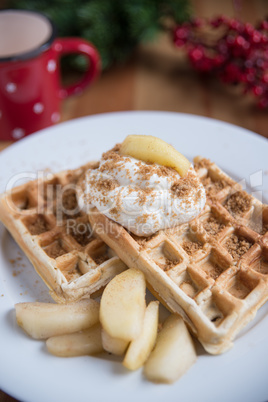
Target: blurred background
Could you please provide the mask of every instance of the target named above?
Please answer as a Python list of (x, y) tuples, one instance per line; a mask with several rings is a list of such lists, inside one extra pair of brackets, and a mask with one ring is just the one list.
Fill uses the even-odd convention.
[[(114, 0), (30, 0), (6, 0), (1, 2), (1, 8), (19, 8), (42, 11), (55, 22), (60, 36), (78, 36), (86, 38), (94, 44), (100, 52), (102, 61), (102, 73), (99, 79), (80, 96), (72, 96), (63, 102), (61, 121), (98, 113), (128, 110), (162, 110), (196, 114), (226, 121), (246, 128), (268, 137), (268, 97), (267, 82), (261, 83), (267, 92), (264, 98), (264, 107), (258, 107), (260, 90), (257, 84), (245, 93), (244, 79), (222, 79), (218, 71), (195, 67), (189, 58), (189, 48), (195, 28), (192, 24), (186, 25), (186, 33), (179, 33), (185, 36), (184, 45), (179, 47), (174, 44), (174, 28), (178, 25), (194, 18), (209, 19), (222, 15), (230, 25), (234, 18), (242, 22), (251, 24), (255, 27), (260, 27), (261, 22), (267, 21), (268, 7), (268, 0), (168, 0), (134, 0), (126, 2), (118, 2)], [(85, 68), (85, 61), (82, 56), (77, 57), (69, 56), (62, 60), (63, 78), (64, 83), (75, 81)], [(208, 24), (197, 33), (197, 42), (210, 43), (215, 36), (215, 29)], [(267, 69), (268, 53), (267, 42), (261, 48), (263, 52), (258, 59), (265, 59), (266, 81), (268, 81)], [(218, 29), (220, 38), (224, 37), (222, 24)], [(236, 63), (238, 59), (229, 54), (231, 64)], [(240, 33), (236, 26), (230, 35)], [(247, 61), (242, 56), (242, 64)], [(257, 75), (253, 69), (253, 76)]]

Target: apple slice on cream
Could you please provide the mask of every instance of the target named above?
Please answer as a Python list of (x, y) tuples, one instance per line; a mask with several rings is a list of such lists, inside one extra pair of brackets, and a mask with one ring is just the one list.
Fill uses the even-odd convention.
[(125, 139), (121, 145), (120, 152), (121, 155), (130, 156), (137, 159), (141, 160), (145, 162), (154, 163), (175, 169), (179, 173), (181, 177), (185, 177), (187, 173), (190, 166), (188, 159), (179, 152), (172, 146), (161, 139), (150, 135), (128, 135)]

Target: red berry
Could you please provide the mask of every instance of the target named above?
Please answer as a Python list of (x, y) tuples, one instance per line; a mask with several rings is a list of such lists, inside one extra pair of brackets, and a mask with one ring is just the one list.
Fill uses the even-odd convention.
[(189, 28), (178, 26), (174, 31), (174, 42), (177, 47), (179, 47), (184, 46), (187, 41), (187, 40), (189, 36), (189, 32), (190, 34)]
[(186, 39), (188, 37), (188, 33), (189, 33), (188, 29), (184, 28), (185, 27), (180, 27), (175, 30), (175, 38), (178, 39)]
[(215, 67), (219, 67), (220, 66), (224, 63), (226, 59), (223, 55), (219, 54), (215, 56), (212, 60), (213, 63)]
[(249, 59), (245, 61), (245, 66), (248, 70), (249, 69), (253, 67), (253, 61)]
[(226, 20), (227, 21), (225, 17), (224, 16), (220, 16), (218, 17), (217, 17), (211, 20), (210, 24), (212, 25), (210, 26), (216, 27), (216, 28), (220, 26), (221, 25), (226, 24)]
[(264, 60), (262, 58), (258, 58), (256, 61), (256, 66), (260, 68), (261, 70), (264, 66)]
[(195, 17), (197, 18), (194, 18), (191, 22), (192, 26), (195, 28), (197, 28), (203, 25), (203, 21), (199, 18)]
[(259, 29), (264, 30), (268, 30), (268, 21), (262, 21), (260, 25)]
[(261, 33), (255, 30), (252, 36), (252, 42), (257, 43), (259, 43), (261, 41), (262, 37)]
[(236, 38), (232, 35), (228, 35), (226, 39), (226, 43), (228, 48), (230, 49), (230, 47), (232, 47), (234, 43), (235, 39)]
[(226, 54), (228, 51), (228, 47), (225, 40), (220, 40), (217, 45), (216, 44), (219, 53), (222, 54)]
[(262, 35), (261, 40), (261, 41), (263, 44), (267, 44), (268, 42), (268, 37), (264, 35)]
[(203, 58), (204, 54), (204, 53), (203, 49), (199, 48), (196, 48), (191, 51), (190, 51), (189, 55), (191, 60), (195, 62), (201, 60)]
[(247, 75), (245, 73), (241, 73), (241, 76), (240, 81), (243, 83), (247, 83), (248, 82), (247, 79)]
[(174, 42), (177, 47), (185, 45), (188, 52), (188, 56), (194, 68), (200, 71), (213, 73), (225, 82), (232, 83), (243, 83), (243, 89), (244, 93), (249, 92), (257, 97), (259, 106), (268, 108), (268, 20), (263, 21), (256, 29), (249, 23), (242, 23), (235, 19), (231, 19), (221, 16), (207, 22), (207, 26), (213, 27), (219, 32), (220, 39), (213, 39), (207, 32), (202, 30), (205, 23), (204, 20), (195, 19), (177, 26), (174, 32)]
[(225, 68), (225, 74), (227, 78), (228, 76), (228, 81), (231, 82), (235, 82), (239, 80), (240, 74), (240, 70), (238, 66), (232, 63), (229, 63)]
[(258, 105), (259, 107), (263, 109), (268, 107), (268, 100), (267, 98), (263, 98), (259, 100)]
[(262, 82), (266, 84), (268, 84), (268, 72), (267, 72), (263, 75), (262, 80)]
[(246, 74), (246, 80), (248, 83), (252, 83), (254, 81), (255, 75), (251, 73), (247, 73), (249, 74)]
[(210, 59), (206, 58), (204, 58), (204, 59), (199, 62), (201, 63), (198, 63), (198, 67), (201, 72), (208, 72), (212, 70), (213, 66)]
[(245, 40), (243, 36), (240, 35), (236, 37), (234, 41), (234, 44), (244, 49), (248, 49), (250, 46), (249, 42)]
[(249, 23), (246, 23), (244, 27), (244, 31), (246, 35), (251, 36), (253, 35), (254, 29), (253, 25)]
[(233, 30), (238, 31), (236, 32), (241, 32), (243, 29), (243, 27), (241, 23), (235, 19), (231, 19), (229, 22), (229, 27)]
[(262, 95), (264, 91), (263, 92), (263, 87), (259, 86), (255, 86), (252, 88), (254, 95), (258, 96)]

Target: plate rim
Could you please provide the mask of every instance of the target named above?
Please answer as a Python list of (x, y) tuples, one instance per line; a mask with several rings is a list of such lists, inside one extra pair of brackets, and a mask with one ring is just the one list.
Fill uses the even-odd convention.
[[(79, 122), (98, 118), (99, 119), (112, 116), (118, 117), (121, 115), (125, 115), (129, 114), (134, 115), (140, 114), (141, 115), (149, 114), (154, 115), (175, 115), (187, 118), (192, 118), (196, 120), (203, 120), (207, 122), (216, 123), (225, 126), (228, 130), (228, 126), (235, 131), (237, 130), (244, 134), (248, 135), (255, 140), (265, 141), (266, 137), (244, 128), (233, 124), (212, 118), (204, 116), (195, 115), (186, 113), (182, 113), (165, 111), (149, 111), (144, 110), (140, 111), (128, 111), (116, 112), (102, 113), (95, 115), (85, 116), (74, 119), (58, 124), (36, 132), (34, 136), (30, 135), (26, 137), (21, 140), (14, 143), (2, 151), (0, 153), (0, 160), (1, 158), (1, 154), (6, 153), (11, 149), (14, 149), (22, 145), (22, 143), (25, 144), (38, 136), (42, 136), (52, 129), (60, 130), (64, 129), (64, 125), (75, 124), (79, 121)], [(18, 399), (20, 398), (20, 394), (5, 388), (1, 383), (0, 385), (1, 389), (8, 394), (13, 396)], [(0, 252), (2, 249), (0, 247)]]
[(251, 130), (223, 120), (216, 119), (216, 118), (199, 115), (188, 113), (176, 112), (172, 111), (154, 110), (123, 110), (125, 111), (108, 112), (100, 113), (92, 115), (83, 116), (61, 122), (56, 124), (37, 131), (9, 145), (0, 152), (0, 159), (2, 154), (29, 141), (38, 136), (41, 136), (52, 130), (60, 128), (64, 128), (64, 126), (72, 124), (86, 120), (96, 119), (131, 114), (129, 115), (141, 114), (164, 115), (164, 114), (172, 116), (176, 115), (185, 118), (189, 117), (193, 119), (205, 121), (212, 124), (219, 124), (228, 128), (228, 127), (238, 131), (242, 131), (247, 135), (251, 137), (252, 136), (256, 139), (263, 140), (264, 142), (268, 141), (268, 137), (262, 135)]

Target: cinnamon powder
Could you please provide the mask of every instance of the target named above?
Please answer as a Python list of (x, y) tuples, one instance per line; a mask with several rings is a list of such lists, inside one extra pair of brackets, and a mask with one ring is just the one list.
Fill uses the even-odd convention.
[(195, 254), (198, 250), (202, 249), (203, 246), (201, 242), (193, 242), (189, 240), (184, 240), (182, 244), (182, 248), (186, 251), (187, 254), (191, 256), (191, 255)]
[(247, 238), (241, 237), (239, 238), (236, 234), (232, 234), (227, 240), (225, 244), (226, 249), (236, 262), (240, 257), (241, 257), (249, 250), (252, 245), (253, 244), (246, 239)]
[(242, 214), (248, 210), (250, 210), (249, 209), (251, 205), (251, 198), (246, 192), (242, 191), (238, 191), (233, 194), (226, 200), (224, 205), (226, 209), (230, 212), (230, 214), (234, 216)]
[(207, 221), (203, 223), (203, 226), (207, 233), (213, 236), (218, 234), (225, 226), (226, 225), (222, 223), (217, 220), (216, 220), (212, 215)]

